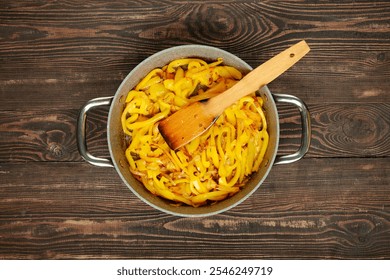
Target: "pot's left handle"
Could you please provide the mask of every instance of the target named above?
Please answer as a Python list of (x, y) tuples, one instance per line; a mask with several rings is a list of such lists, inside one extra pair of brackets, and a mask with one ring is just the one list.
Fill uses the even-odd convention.
[(87, 149), (86, 138), (86, 117), (89, 110), (95, 107), (102, 106), (109, 106), (114, 98), (112, 97), (100, 97), (102, 98), (97, 98), (89, 100), (81, 109), (78, 119), (77, 128), (77, 141), (79, 152), (83, 159), (93, 165), (103, 167), (113, 167), (113, 163), (112, 163), (111, 159), (102, 158), (96, 157), (90, 154)]

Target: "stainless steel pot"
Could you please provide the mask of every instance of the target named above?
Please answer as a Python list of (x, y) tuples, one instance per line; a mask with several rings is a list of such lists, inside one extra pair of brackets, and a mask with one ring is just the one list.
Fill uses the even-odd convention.
[[(266, 113), (270, 138), (268, 147), (259, 171), (253, 175), (244, 188), (234, 196), (214, 204), (196, 208), (189, 206), (174, 206), (169, 202), (150, 193), (139, 181), (134, 178), (129, 170), (129, 166), (125, 157), (126, 144), (121, 125), (121, 114), (124, 108), (127, 94), (146, 74), (156, 67), (161, 67), (178, 58), (191, 57), (199, 57), (206, 60), (215, 60), (221, 56), (225, 64), (233, 66), (245, 73), (253, 69), (248, 64), (233, 54), (214, 47), (199, 45), (185, 45), (167, 49), (150, 56), (133, 69), (122, 82), (114, 96), (92, 99), (83, 106), (80, 112), (78, 122), (77, 139), (80, 155), (88, 162), (94, 165), (104, 167), (114, 167), (123, 181), (134, 194), (149, 205), (164, 212), (179, 216), (196, 217), (213, 215), (228, 210), (242, 202), (258, 189), (269, 173), (273, 165), (291, 163), (302, 158), (309, 149), (311, 134), (309, 111), (303, 102), (295, 96), (283, 94), (271, 94), (267, 86), (259, 89), (258, 94), (263, 97)], [(288, 155), (276, 156), (279, 142), (279, 120), (277, 108), (275, 103), (288, 103), (294, 105), (299, 109), (302, 125), (301, 147), (295, 153)], [(99, 106), (110, 106), (107, 124), (107, 140), (111, 158), (109, 159), (95, 157), (88, 152), (86, 144), (86, 115), (90, 109)]]

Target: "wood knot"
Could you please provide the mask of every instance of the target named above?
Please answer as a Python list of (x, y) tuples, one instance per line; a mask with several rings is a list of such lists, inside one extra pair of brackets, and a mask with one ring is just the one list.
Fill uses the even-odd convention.
[(376, 129), (376, 125), (370, 120), (361, 116), (356, 116), (353, 118), (347, 118), (343, 124), (342, 127), (343, 133), (348, 137), (358, 142), (370, 142), (371, 138), (374, 134)]
[(386, 59), (386, 55), (383, 51), (381, 54), (380, 52), (377, 56), (377, 61), (382, 62), (384, 62)]
[(49, 146), (49, 151), (51, 156), (54, 158), (59, 159), (57, 158), (62, 158), (64, 155), (65, 154), (63, 146), (56, 143), (51, 143)]
[[(251, 26), (250, 18), (246, 19), (244, 23), (238, 19), (238, 16), (234, 10), (225, 9), (219, 4), (203, 5), (201, 8), (192, 13), (190, 13), (186, 20), (192, 23), (189, 25), (190, 33), (194, 34), (193, 36), (200, 38), (204, 41), (208, 42), (217, 40), (230, 41), (228, 42), (245, 40), (245, 36), (250, 36), (247, 31), (249, 26)], [(224, 34), (221, 38), (220, 34)]]

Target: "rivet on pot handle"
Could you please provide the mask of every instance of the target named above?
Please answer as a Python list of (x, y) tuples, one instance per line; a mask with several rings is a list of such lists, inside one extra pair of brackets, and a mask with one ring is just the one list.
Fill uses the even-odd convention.
[(280, 164), (285, 164), (294, 162), (302, 158), (306, 154), (309, 149), (311, 136), (310, 114), (307, 107), (302, 100), (295, 96), (283, 94), (273, 94), (275, 101), (281, 103), (286, 103), (294, 105), (297, 107), (300, 113), (302, 126), (302, 131), (301, 144), (299, 149), (294, 153), (289, 155), (285, 155), (277, 156), (274, 163), (275, 165)]
[(109, 159), (96, 157), (90, 154), (87, 149), (86, 140), (86, 120), (87, 112), (91, 109), (95, 107), (102, 106), (109, 106), (114, 98), (112, 97), (104, 97), (100, 98), (90, 99), (82, 108), (79, 114), (77, 126), (77, 142), (79, 151), (83, 159), (93, 165), (103, 167), (113, 167), (113, 162)]

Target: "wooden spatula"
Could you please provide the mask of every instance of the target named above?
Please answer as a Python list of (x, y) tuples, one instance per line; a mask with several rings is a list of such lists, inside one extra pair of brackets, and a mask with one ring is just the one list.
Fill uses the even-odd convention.
[(287, 70), (311, 50), (305, 41), (301, 41), (262, 64), (253, 70), (232, 87), (224, 92), (216, 96), (205, 101), (201, 101), (193, 103), (181, 109), (160, 122), (158, 127), (160, 132), (171, 149), (175, 150), (183, 146), (206, 131), (216, 120), (221, 113), (228, 107), (241, 98), (254, 92), (263, 86), (269, 83)]

